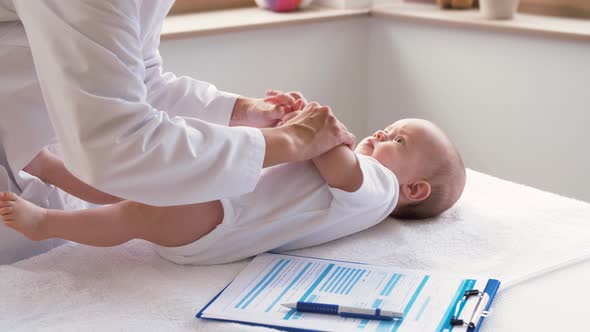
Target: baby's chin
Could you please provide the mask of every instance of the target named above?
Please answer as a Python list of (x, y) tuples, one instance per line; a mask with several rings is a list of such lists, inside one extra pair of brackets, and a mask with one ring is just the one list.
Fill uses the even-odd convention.
[(362, 146), (360, 145), (355, 148), (354, 152), (357, 154), (369, 156), (371, 156), (372, 150), (371, 148), (367, 146)]

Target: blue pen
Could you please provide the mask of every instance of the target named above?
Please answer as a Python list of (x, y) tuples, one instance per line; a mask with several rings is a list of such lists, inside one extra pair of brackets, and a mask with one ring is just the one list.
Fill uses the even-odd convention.
[(392, 320), (395, 318), (401, 319), (403, 317), (403, 313), (394, 311), (369, 308), (362, 308), (329, 304), (305, 302), (298, 302), (296, 303), (287, 303), (282, 305), (288, 308), (295, 309), (300, 312), (305, 312), (338, 315), (344, 317), (356, 318), (363, 319)]

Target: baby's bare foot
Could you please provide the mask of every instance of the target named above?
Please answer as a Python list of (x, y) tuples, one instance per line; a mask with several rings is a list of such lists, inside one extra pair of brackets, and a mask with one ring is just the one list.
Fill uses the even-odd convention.
[(0, 192), (0, 214), (6, 226), (10, 227), (26, 236), (29, 239), (37, 241), (49, 238), (47, 234), (47, 227), (46, 223), (47, 217), (47, 210), (37, 206), (19, 197), (15, 194), (10, 192)]

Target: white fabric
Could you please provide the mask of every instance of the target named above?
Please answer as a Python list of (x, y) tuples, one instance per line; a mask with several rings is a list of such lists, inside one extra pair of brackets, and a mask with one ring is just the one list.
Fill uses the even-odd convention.
[[(218, 227), (201, 239), (182, 247), (158, 247), (159, 254), (174, 262), (182, 264), (217, 264), (235, 261), (273, 250), (280, 251), (297, 249), (316, 245), (337, 239), (366, 229), (382, 221), (393, 211), (398, 199), (399, 184), (394, 174), (376, 160), (367, 156), (357, 155), (363, 175), (363, 183), (356, 192), (348, 192), (328, 186), (311, 161), (280, 165), (264, 170), (254, 192), (237, 197), (222, 200), (224, 211), (224, 220)], [(195, 222), (199, 222), (196, 215)]]
[[(211, 266), (180, 266), (161, 259), (146, 242), (137, 241), (118, 247), (105, 249), (68, 244), (37, 257), (7, 266), (0, 266), (0, 330), (16, 332), (45, 331), (261, 331), (265, 329), (228, 323), (208, 322), (197, 319), (193, 316), (245, 267), (247, 260), (232, 264)], [(493, 275), (509, 281), (581, 254), (589, 249), (590, 229), (590, 204), (577, 201), (498, 179), (469, 170), (466, 191), (456, 206), (437, 218), (423, 221), (406, 222), (390, 219), (362, 232), (322, 245), (292, 252), (311, 256), (358, 261), (400, 267)], [(573, 315), (553, 321), (543, 319), (527, 306), (520, 305), (516, 308), (508, 303), (515, 297), (500, 293), (493, 313), (481, 331), (520, 331), (511, 327), (527, 322), (531, 328), (525, 331), (580, 331), (579, 326), (586, 326), (586, 315)], [(560, 294), (559, 298), (542, 296), (548, 289), (535, 287), (536, 296), (531, 299), (534, 308), (543, 307), (563, 311), (559, 306), (572, 306), (577, 313), (587, 312), (587, 287), (582, 284), (578, 292), (571, 291)], [(582, 273), (573, 280), (584, 281), (590, 278), (590, 269), (579, 269), (565, 275), (572, 278), (572, 273)], [(540, 286), (557, 287), (557, 282), (549, 283)], [(518, 312), (502, 313), (504, 307)], [(511, 292), (527, 285), (512, 287)], [(569, 283), (567, 279), (559, 279), (559, 283)]]
[(61, 142), (65, 166), (80, 179), (101, 190), (117, 196), (154, 205), (170, 205), (200, 202), (238, 195), (254, 190), (264, 158), (265, 141), (259, 129), (227, 127), (237, 96), (217, 90), (212, 84), (163, 72), (158, 49), (162, 22), (174, 0), (151, 1), (87, 0), (72, 1), (52, 0), (0, 0), (0, 14), (10, 20), (16, 12), (20, 21), (0, 23), (0, 119), (0, 143), (4, 148), (12, 173), (16, 174), (45, 146), (56, 137)]
[(568, 267), (531, 280), (509, 289), (501, 291), (495, 301), (493, 315), (485, 324), (485, 331), (589, 331), (587, 317), (589, 312), (588, 303), (590, 296), (590, 288), (588, 282), (590, 275), (590, 258)]
[(11, 6), (12, 4), (6, 0), (0, 0), (0, 22), (18, 21), (18, 17), (15, 12), (14, 8)]

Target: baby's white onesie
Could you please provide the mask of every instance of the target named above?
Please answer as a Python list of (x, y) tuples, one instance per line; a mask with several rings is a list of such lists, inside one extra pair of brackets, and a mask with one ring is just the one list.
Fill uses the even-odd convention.
[(157, 246), (158, 253), (166, 259), (181, 264), (217, 264), (230, 262), (253, 256), (266, 251), (282, 251), (296, 249), (320, 244), (361, 231), (379, 223), (391, 213), (397, 204), (399, 188), (398, 180), (392, 172), (373, 158), (362, 155), (357, 155), (363, 175), (363, 183), (356, 192), (348, 192), (328, 186), (326, 182), (311, 161), (284, 164), (272, 167), (264, 170), (254, 191), (240, 196), (221, 200), (224, 210), (224, 218), (221, 224), (208, 234), (195, 242), (179, 247), (167, 247)]

